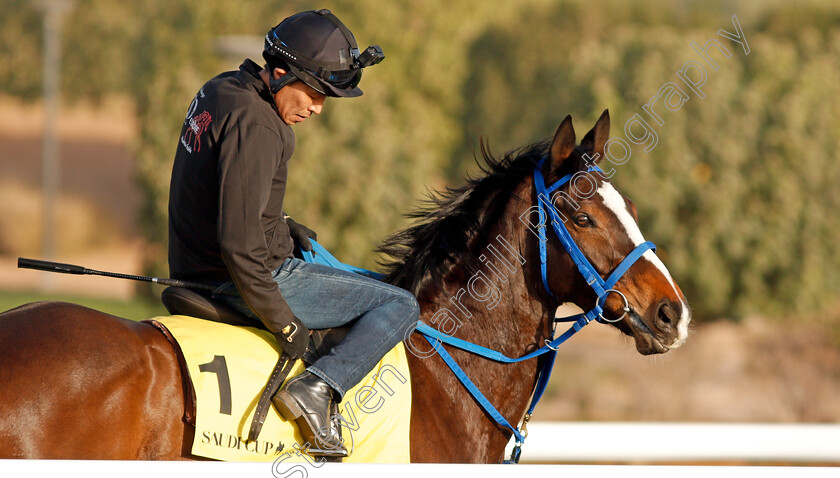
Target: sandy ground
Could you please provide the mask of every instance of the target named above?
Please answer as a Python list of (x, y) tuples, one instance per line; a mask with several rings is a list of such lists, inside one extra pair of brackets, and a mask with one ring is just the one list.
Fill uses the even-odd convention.
[(686, 344), (663, 355), (646, 357), (638, 354), (632, 341), (605, 324), (590, 324), (562, 347), (558, 355), (547, 396), (534, 417), (539, 420), (778, 422), (840, 422), (840, 322), (836, 315), (812, 320), (776, 320), (754, 317), (739, 323), (721, 321), (694, 326)]
[[(135, 217), (142, 198), (134, 177), (135, 173), (130, 148), (136, 128), (131, 110), (124, 101), (110, 100), (95, 108), (89, 105), (80, 105), (63, 109), (59, 123), (60, 151), (60, 193), (87, 200), (119, 225), (122, 232), (134, 236), (138, 232)], [(41, 162), (44, 115), (39, 105), (28, 105), (0, 96), (0, 181), (11, 182), (38, 189), (41, 184), (42, 166)]]
[[(137, 128), (128, 101), (110, 98), (99, 105), (77, 105), (63, 108), (58, 122), (60, 155), (60, 187), (57, 214), (56, 261), (78, 264), (89, 268), (134, 274), (139, 272), (142, 242), (136, 238), (139, 232), (136, 217), (142, 196), (134, 178), (135, 172), (129, 147)], [(41, 158), (44, 115), (40, 105), (24, 103), (0, 96), (0, 193), (4, 206), (0, 211), (0, 290), (36, 290), (129, 299), (135, 291), (132, 282), (106, 278), (71, 276), (16, 269), (17, 256), (41, 258)]]

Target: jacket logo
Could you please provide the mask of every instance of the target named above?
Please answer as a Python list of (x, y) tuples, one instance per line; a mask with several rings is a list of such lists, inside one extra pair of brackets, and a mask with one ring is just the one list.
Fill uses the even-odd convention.
[(196, 151), (200, 151), (201, 143), (200, 137), (206, 130), (212, 121), (212, 116), (206, 111), (196, 115), (200, 100), (205, 98), (205, 94), (202, 87), (194, 98), (189, 107), (183, 124), (188, 126), (184, 134), (180, 140), (181, 143), (189, 153)]
[(201, 145), (201, 136), (208, 128), (212, 121), (212, 116), (206, 111), (205, 111), (187, 120), (188, 127), (181, 139), (181, 143), (189, 153), (200, 151)]

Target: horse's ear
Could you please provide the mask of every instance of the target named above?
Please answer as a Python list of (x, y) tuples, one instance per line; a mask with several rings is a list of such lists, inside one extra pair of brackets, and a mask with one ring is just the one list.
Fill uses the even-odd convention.
[(594, 126), (584, 137), (580, 145), (585, 149), (591, 149), (593, 156), (597, 153), (598, 155), (596, 162), (603, 158), (605, 144), (609, 138), (610, 126), (610, 119), (608, 109), (605, 109)]
[(556, 132), (553, 138), (550, 150), (552, 169), (558, 169), (566, 159), (570, 156), (574, 149), (576, 144), (576, 138), (572, 123), (571, 115), (567, 115), (561, 123)]

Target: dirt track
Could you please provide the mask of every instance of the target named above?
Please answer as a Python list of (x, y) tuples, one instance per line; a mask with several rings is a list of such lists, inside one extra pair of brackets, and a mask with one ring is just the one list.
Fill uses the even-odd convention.
[[(61, 167), (60, 189), (62, 193), (89, 200), (91, 204), (103, 211), (120, 226), (122, 232), (133, 235), (138, 233), (135, 217), (141, 200), (141, 195), (134, 178), (135, 171), (129, 145), (134, 133), (134, 123), (130, 115), (121, 114), (127, 108), (119, 102), (110, 102), (99, 110), (88, 107), (77, 107), (65, 110), (59, 123)], [(0, 97), (0, 179), (35, 188), (40, 187), (42, 170), (41, 165), (43, 114), (38, 106), (26, 105)]]
[(781, 321), (754, 317), (741, 323), (719, 322), (695, 326), (686, 345), (660, 356), (644, 357), (636, 353), (633, 342), (603, 324), (591, 324), (560, 348), (545, 407), (538, 408), (535, 420), (772, 422), (840, 422), (840, 326), (840, 315), (807, 321)]
[[(54, 260), (81, 264), (93, 268), (131, 273), (138, 273), (142, 242), (135, 238), (140, 230), (135, 220), (142, 196), (134, 179), (135, 172), (129, 146), (134, 134), (133, 116), (123, 100), (109, 100), (95, 108), (83, 105), (63, 109), (59, 124), (61, 173), (57, 217), (58, 236), (55, 240), (58, 253)], [(0, 255), (0, 290), (36, 290), (48, 283), (51, 291), (121, 298), (128, 298), (135, 292), (131, 282), (100, 278), (83, 278), (55, 275), (46, 279), (44, 273), (16, 269), (17, 256), (40, 256), (41, 209), (40, 198), (43, 113), (38, 105), (28, 105), (0, 96), (0, 185), (4, 206), (0, 211)]]

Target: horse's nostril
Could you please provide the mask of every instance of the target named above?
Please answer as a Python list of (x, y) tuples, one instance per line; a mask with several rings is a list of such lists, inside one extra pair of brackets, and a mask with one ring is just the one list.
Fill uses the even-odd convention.
[(669, 304), (662, 304), (658, 310), (658, 318), (662, 323), (667, 324), (671, 324), (672, 321), (670, 312), (671, 312)]

